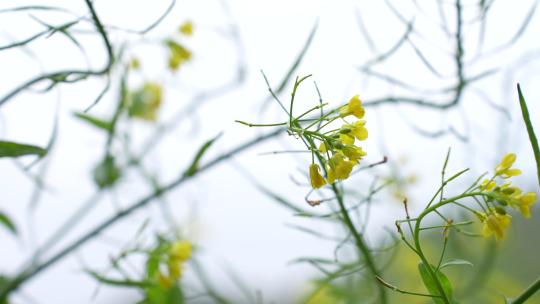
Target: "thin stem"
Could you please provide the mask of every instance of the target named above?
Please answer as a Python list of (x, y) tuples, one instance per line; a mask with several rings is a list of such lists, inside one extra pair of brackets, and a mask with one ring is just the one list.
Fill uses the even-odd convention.
[(275, 100), (277, 101), (280, 106), (285, 112), (287, 115), (291, 115), (289, 113), (283, 104), (276, 95), (272, 89), (266, 76), (264, 72), (261, 69), (261, 74), (262, 74), (265, 81), (267, 85), (268, 90), (274, 99)]
[(255, 124), (242, 121), (238, 120), (235, 120), (235, 122), (245, 125), (249, 127), (265, 127), (282, 126), (287, 125), (287, 123), (285, 122), (281, 123), (263, 124)]
[[(378, 277), (380, 273), (375, 263), (369, 248), (365, 242), (362, 236), (355, 227), (353, 222), (345, 205), (342, 193), (334, 182), (331, 186), (339, 206), (339, 211), (343, 219), (344, 224), (354, 238), (360, 256), (364, 258), (367, 267), (369, 271), (374, 278)], [(324, 171), (326, 171), (324, 164), (324, 159), (316, 148), (315, 144), (310, 137), (305, 137), (309, 144), (313, 149)], [(387, 303), (387, 296), (385, 288), (381, 285), (379, 285), (379, 295), (381, 304)]]
[(454, 197), (449, 199), (443, 200), (436, 204), (430, 207), (425, 209), (418, 217), (415, 225), (415, 229), (413, 237), (414, 241), (415, 247), (418, 253), (418, 255), (426, 267), (436, 286), (445, 304), (450, 304), (450, 301), (444, 290), (440, 281), (423, 252), (420, 241), (421, 223), (422, 219), (430, 213), (435, 211), (439, 208), (447, 204), (452, 203), (460, 199), (480, 195), (485, 195), (484, 193), (478, 192), (471, 193), (465, 193)]
[(377, 276), (376, 278), (380, 284), (381, 283), (384, 286), (394, 291), (404, 294), (412, 295), (417, 296), (429, 297), (434, 298), (440, 298), (440, 296), (435, 296), (433, 295), (420, 293), (407, 291), (400, 289), (397, 287), (383, 280), (381, 277)]
[[(71, 70), (59, 71), (41, 75), (22, 84), (0, 99), (0, 107), (9, 100), (24, 90), (39, 82), (46, 80), (52, 80), (54, 85), (61, 82), (69, 82), (66, 77), (73, 76), (77, 76), (76, 80), (81, 80), (89, 76), (100, 76), (109, 73), (114, 63), (114, 56), (113, 49), (106, 32), (90, 0), (84, 0), (91, 14), (95, 26), (103, 40), (107, 54), (107, 64), (100, 70)], [(57, 79), (62, 79), (65, 81), (55, 80)]]

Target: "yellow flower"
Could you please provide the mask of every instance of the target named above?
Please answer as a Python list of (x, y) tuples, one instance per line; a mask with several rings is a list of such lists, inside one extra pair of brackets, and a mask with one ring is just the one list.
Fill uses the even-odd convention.
[(354, 162), (345, 160), (343, 154), (337, 153), (329, 160), (328, 175), (328, 183), (333, 184), (336, 179), (339, 180), (347, 179), (350, 175), (351, 172), (355, 164)]
[(349, 100), (348, 105), (341, 107), (339, 111), (341, 117), (345, 117), (350, 115), (354, 115), (356, 117), (360, 119), (363, 118), (364, 114), (365, 114), (365, 110), (362, 105), (362, 101), (360, 100), (358, 95), (355, 95)]
[(345, 144), (353, 144), (355, 139), (355, 138), (359, 140), (363, 140), (367, 139), (368, 135), (368, 131), (365, 127), (366, 121), (364, 120), (358, 120), (352, 124), (346, 124), (341, 127), (340, 132), (340, 140)]
[(511, 200), (510, 205), (511, 206), (517, 209), (521, 212), (524, 217), (529, 218), (531, 217), (530, 209), (532, 205), (536, 204), (537, 197), (535, 192), (527, 192), (529, 193), (521, 194), (521, 193), (517, 195)]
[(360, 147), (352, 145), (345, 145), (340, 151), (351, 161), (355, 163), (359, 163), (357, 162), (363, 158), (363, 157), (367, 155), (367, 153)]
[(517, 176), (521, 174), (521, 170), (513, 168), (511, 168), (516, 159), (516, 155), (513, 153), (507, 153), (503, 158), (500, 163), (496, 168), (496, 175), (500, 175), (503, 178), (509, 178), (513, 176)]
[(182, 264), (187, 261), (191, 257), (192, 251), (192, 246), (190, 242), (186, 241), (177, 241), (170, 247), (168, 255), (168, 261), (167, 265), (170, 279), (175, 280), (179, 279), (182, 274)]
[(191, 36), (193, 33), (193, 23), (189, 20), (185, 22), (178, 28), (179, 32), (187, 36)]
[(176, 259), (182, 262), (186, 261), (191, 257), (192, 251), (192, 246), (190, 242), (186, 241), (178, 241), (173, 244), (170, 249), (169, 254), (172, 259)]
[(327, 148), (325, 143), (323, 142), (322, 141), (319, 147), (319, 151), (323, 153), (326, 153), (327, 152)]
[(355, 139), (354, 138), (354, 137), (349, 134), (345, 133), (341, 133), (343, 134), (339, 134), (339, 139), (342, 143), (346, 145), (350, 145), (354, 144)]
[(320, 168), (318, 164), (312, 164), (310, 165), (309, 170), (311, 184), (314, 189), (318, 189), (326, 184), (326, 180), (324, 178), (320, 173)]
[(504, 234), (505, 230), (509, 227), (511, 220), (511, 216), (507, 214), (501, 214), (494, 212), (486, 216), (483, 216), (483, 228), (482, 232), (485, 237), (488, 237), (495, 233), (496, 240), (500, 240), (504, 238)]
[(490, 191), (494, 189), (496, 185), (495, 181), (488, 179), (484, 179), (481, 184), (480, 187), (480, 189), (486, 191)]

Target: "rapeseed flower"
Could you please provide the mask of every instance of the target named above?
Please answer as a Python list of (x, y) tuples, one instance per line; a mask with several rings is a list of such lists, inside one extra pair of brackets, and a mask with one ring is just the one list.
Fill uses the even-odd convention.
[(500, 163), (496, 168), (495, 171), (496, 171), (496, 175), (500, 176), (503, 178), (509, 178), (513, 176), (517, 176), (521, 174), (521, 170), (515, 168), (511, 168), (516, 159), (516, 155), (513, 153), (507, 153), (503, 158)]
[(329, 165), (327, 169), (328, 175), (328, 183), (332, 184), (337, 180), (343, 180), (348, 178), (353, 168), (356, 163), (346, 160), (342, 154), (336, 153), (329, 161)]
[(498, 241), (499, 240), (503, 239), (505, 231), (509, 226), (511, 222), (511, 216), (507, 214), (501, 214), (492, 210), (491, 211), (493, 212), (488, 215), (483, 214), (482, 217), (483, 226), (482, 233), (485, 237), (490, 237), (493, 233)]
[(365, 110), (360, 99), (358, 95), (354, 95), (349, 101), (347, 105), (340, 108), (339, 112), (341, 117), (346, 117), (352, 115), (360, 119), (365, 115)]
[(310, 165), (309, 170), (311, 184), (314, 189), (318, 189), (326, 184), (326, 181), (320, 172), (320, 168), (318, 164), (312, 164)]

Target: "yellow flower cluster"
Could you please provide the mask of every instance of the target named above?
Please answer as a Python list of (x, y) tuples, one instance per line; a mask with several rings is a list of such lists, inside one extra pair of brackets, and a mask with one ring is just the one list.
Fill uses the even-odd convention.
[(365, 126), (366, 121), (362, 119), (365, 114), (365, 110), (357, 94), (349, 100), (348, 104), (339, 109), (339, 115), (333, 119), (339, 118), (343, 119), (349, 116), (353, 116), (359, 119), (352, 123), (346, 123), (339, 128), (324, 136), (319, 147), (319, 152), (324, 156), (324, 160), (326, 175), (326, 180), (322, 175), (319, 165), (314, 163), (310, 165), (309, 171), (311, 184), (314, 189), (320, 188), (326, 184), (331, 184), (338, 180), (343, 180), (348, 178), (354, 168), (367, 153), (354, 143), (357, 141), (362, 141), (368, 138), (368, 132)]
[(159, 272), (158, 277), (158, 281), (161, 287), (167, 289), (172, 287), (175, 281), (181, 278), (183, 265), (186, 261), (190, 259), (192, 251), (192, 246), (190, 242), (186, 241), (179, 241), (171, 245), (167, 255), (167, 272)]
[(490, 196), (487, 202), (490, 206), (486, 213), (480, 213), (479, 216), (483, 224), (483, 235), (487, 237), (494, 234), (497, 240), (503, 239), (505, 230), (509, 227), (511, 220), (511, 216), (507, 214), (506, 207), (510, 207), (518, 210), (524, 217), (528, 218), (531, 216), (530, 209), (536, 201), (537, 197), (535, 192), (528, 192), (524, 193), (520, 188), (507, 182), (498, 186), (495, 180), (498, 177), (505, 179), (520, 175), (522, 170), (512, 168), (517, 156), (513, 153), (508, 153), (503, 158), (500, 163), (495, 169), (495, 175), (490, 179), (483, 180), (478, 188)]
[[(171, 71), (177, 71), (181, 66), (192, 58), (192, 52), (183, 45), (175, 40), (171, 39), (165, 40), (165, 44), (169, 50), (168, 66)], [(193, 35), (193, 29), (194, 27), (192, 21), (186, 21), (178, 28), (178, 32), (183, 35), (188, 37)]]

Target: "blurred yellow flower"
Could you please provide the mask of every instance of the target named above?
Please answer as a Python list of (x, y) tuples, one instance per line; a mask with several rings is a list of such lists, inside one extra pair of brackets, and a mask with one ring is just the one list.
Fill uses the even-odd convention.
[(536, 203), (537, 197), (535, 192), (527, 192), (529, 193), (521, 194), (521, 193), (517, 195), (510, 201), (510, 205), (520, 211), (524, 217), (529, 218), (531, 217), (530, 208)]
[(179, 279), (182, 275), (182, 264), (191, 258), (192, 251), (192, 246), (190, 242), (186, 241), (178, 241), (173, 243), (169, 250), (168, 255), (168, 259), (167, 266), (169, 274), (169, 278), (174, 281)]
[(314, 189), (318, 189), (326, 184), (326, 181), (320, 172), (320, 168), (318, 164), (311, 164), (309, 168), (309, 171), (311, 184)]
[(191, 257), (192, 251), (192, 246), (190, 242), (183, 240), (185, 241), (180, 241), (176, 242), (171, 246), (170, 251), (169, 253), (172, 258), (177, 259), (181, 261), (186, 261)]
[(513, 176), (517, 176), (521, 174), (521, 170), (513, 168), (511, 168), (516, 159), (516, 155), (513, 153), (507, 153), (502, 159), (500, 163), (496, 168), (496, 175), (498, 175), (502, 177), (503, 178), (509, 178)]
[(500, 240), (504, 238), (504, 234), (505, 230), (509, 227), (511, 220), (511, 216), (507, 214), (500, 214), (496, 212), (492, 212), (491, 214), (482, 216), (483, 220), (483, 228), (482, 233), (485, 237), (489, 237), (494, 233), (497, 240)]
[(193, 33), (193, 27), (194, 27), (192, 22), (188, 20), (189, 21), (184, 22), (179, 28), (179, 32), (187, 36), (191, 36)]
[(488, 179), (484, 179), (481, 184), (480, 187), (480, 189), (486, 191), (490, 191), (494, 189), (496, 185), (495, 181)]
[(327, 148), (324, 142), (321, 142), (320, 146), (319, 147), (319, 151), (323, 153), (326, 153), (327, 152)]

